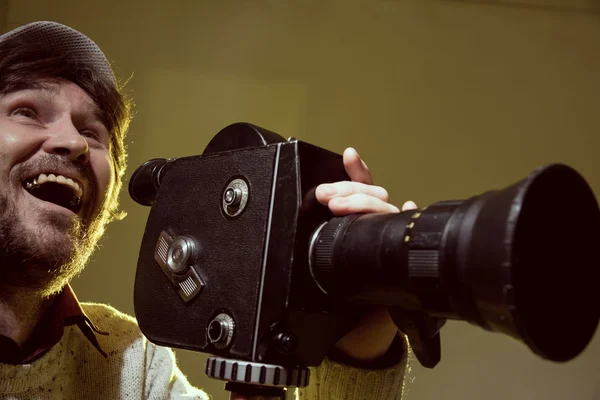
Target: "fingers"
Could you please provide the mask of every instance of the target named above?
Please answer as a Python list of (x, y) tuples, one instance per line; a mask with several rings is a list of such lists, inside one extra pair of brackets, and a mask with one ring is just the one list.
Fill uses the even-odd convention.
[(342, 197), (335, 197), (330, 200), (327, 205), (333, 214), (338, 216), (356, 213), (370, 213), (381, 212), (396, 213), (400, 211), (397, 207), (382, 200), (382, 199), (363, 193), (357, 193)]
[(373, 310), (368, 312), (356, 327), (336, 343), (336, 348), (353, 358), (361, 360), (373, 360), (380, 357), (388, 351), (394, 339), (398, 333), (398, 329), (392, 319), (386, 307), (375, 306)]
[(324, 205), (328, 205), (329, 201), (337, 197), (345, 197), (360, 193), (361, 194), (372, 196), (385, 202), (389, 200), (388, 191), (381, 187), (358, 182), (341, 181), (333, 183), (319, 185), (316, 190), (316, 197), (319, 202)]
[[(372, 185), (373, 181), (369, 169), (359, 156), (355, 149), (348, 147), (343, 154), (343, 162), (346, 172), (352, 181), (345, 181), (318, 185), (315, 193), (317, 200), (322, 204), (329, 207), (330, 211), (335, 215), (340, 216), (355, 213), (364, 213), (385, 212), (396, 213), (400, 211), (397, 207), (388, 203), (389, 199), (389, 194), (383, 187)], [(411, 201), (406, 201), (402, 207), (402, 211), (405, 211), (417, 208), (416, 204)]]
[(406, 211), (410, 210), (417, 209), (417, 204), (412, 201), (407, 201), (403, 204), (402, 209), (402, 211)]
[(343, 162), (346, 172), (352, 181), (367, 184), (372, 184), (373, 182), (369, 169), (366, 164), (362, 160), (354, 148), (349, 147), (344, 151), (343, 156)]

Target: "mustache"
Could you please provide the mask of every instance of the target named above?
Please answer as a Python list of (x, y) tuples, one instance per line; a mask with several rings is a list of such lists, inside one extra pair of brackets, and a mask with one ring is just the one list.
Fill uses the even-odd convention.
[(26, 163), (24, 163), (18, 166), (18, 174), (21, 180), (32, 176), (36, 173), (55, 170), (60, 171), (66, 171), (80, 177), (87, 182), (94, 183), (93, 175), (88, 165), (78, 161), (71, 161), (62, 156), (48, 154), (44, 154)]

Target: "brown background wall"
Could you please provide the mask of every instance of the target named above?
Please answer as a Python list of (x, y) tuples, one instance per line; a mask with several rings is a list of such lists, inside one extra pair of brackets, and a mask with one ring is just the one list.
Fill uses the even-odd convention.
[[(131, 78), (128, 88), (137, 101), (137, 116), (130, 131), (130, 174), (144, 159), (198, 154), (217, 131), (233, 121), (248, 121), (338, 152), (348, 145), (355, 146), (370, 165), (377, 183), (389, 189), (394, 204), (411, 198), (422, 206), (441, 199), (460, 198), (512, 183), (540, 164), (557, 161), (568, 163), (581, 171), (600, 194), (599, 130), (600, 80), (600, 2), (559, 0), (513, 1), (373, 0), (369, 1), (301, 0), (144, 1), (10, 0), (5, 29), (33, 20), (50, 19), (68, 24), (92, 36), (106, 52), (122, 78)], [(413, 364), (407, 399), (600, 399), (600, 339), (597, 335), (585, 354), (568, 365), (557, 365), (539, 360), (520, 344), (462, 323), (451, 323), (443, 329), (442, 362), (432, 371)], [(136, 205), (124, 193), (122, 203), (130, 216), (109, 228), (107, 236), (88, 269), (73, 284), (81, 300), (105, 302), (133, 315), (132, 293), (137, 254), (148, 210)], [(181, 367), (193, 383), (217, 394), (214, 399), (224, 399), (221, 383), (204, 378), (204, 355), (178, 350)], [(576, 204), (566, 204), (554, 217)]]

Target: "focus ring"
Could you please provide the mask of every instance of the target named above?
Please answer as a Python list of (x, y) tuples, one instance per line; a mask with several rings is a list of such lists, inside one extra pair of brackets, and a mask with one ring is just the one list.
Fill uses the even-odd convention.
[(315, 232), (315, 236), (311, 245), (309, 260), (311, 273), (317, 284), (321, 289), (327, 293), (334, 287), (335, 281), (335, 274), (333, 262), (335, 241), (338, 232), (347, 219), (341, 217), (332, 219), (323, 225), (320, 229)]
[(444, 231), (447, 224), (455, 208), (455, 202), (441, 202), (432, 205), (426, 209), (413, 215), (406, 232), (408, 240), (404, 239), (408, 242), (408, 268), (409, 276), (415, 289), (434, 290), (438, 288), (442, 277), (441, 266), (442, 259), (441, 250)]

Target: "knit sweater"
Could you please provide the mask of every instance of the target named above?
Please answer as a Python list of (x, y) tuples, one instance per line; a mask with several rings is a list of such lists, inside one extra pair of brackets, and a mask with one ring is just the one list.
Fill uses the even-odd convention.
[[(0, 399), (18, 400), (23, 399), (55, 400), (68, 399), (209, 399), (208, 394), (191, 386), (187, 379), (177, 366), (172, 350), (149, 342), (141, 333), (134, 318), (106, 305), (90, 303), (81, 303), (85, 313), (101, 331), (109, 332), (109, 335), (98, 335), (98, 342), (108, 357), (104, 357), (85, 337), (75, 325), (66, 327), (61, 341), (40, 358), (30, 364), (20, 365), (0, 364)], [(326, 358), (318, 368), (312, 368), (309, 387), (296, 391), (301, 400), (372, 399), (401, 399), (407, 360), (406, 356), (398, 366), (381, 370), (365, 370), (335, 363)]]

